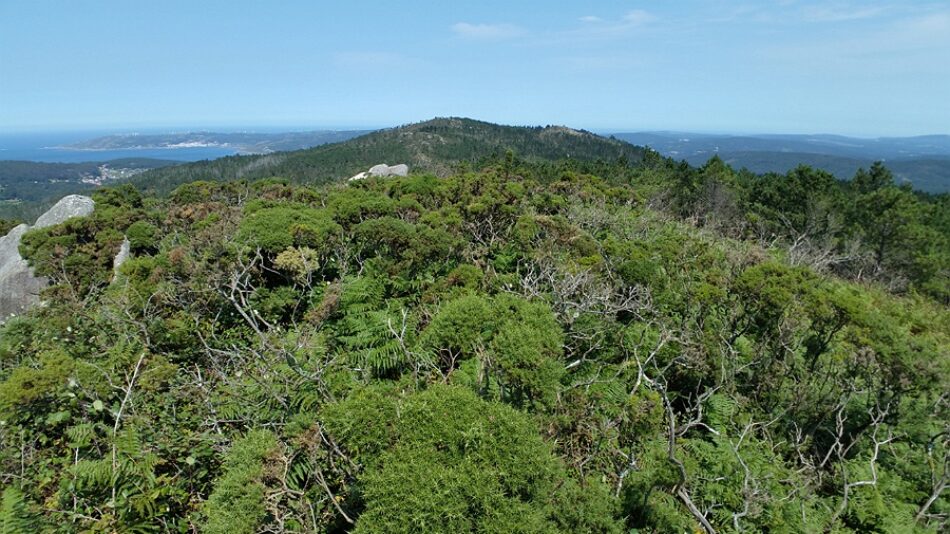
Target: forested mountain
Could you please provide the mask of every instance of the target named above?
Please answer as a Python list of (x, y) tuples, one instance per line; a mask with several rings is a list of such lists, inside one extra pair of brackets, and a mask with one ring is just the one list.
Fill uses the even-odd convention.
[(374, 132), (345, 142), (299, 151), (260, 156), (236, 156), (153, 171), (136, 178), (134, 183), (148, 190), (166, 192), (181, 184), (196, 180), (251, 179), (275, 176), (283, 177), (297, 183), (325, 183), (351, 176), (377, 163), (407, 163), (410, 168), (445, 175), (456, 169), (460, 162), (476, 165), (482, 159), (503, 155), (509, 148), (528, 161), (552, 161), (571, 158), (586, 161), (625, 159), (632, 162), (640, 160), (643, 150), (625, 142), (601, 137), (588, 132), (558, 126), (538, 127), (513, 127), (460, 118), (438, 118), (432, 120)]
[[(950, 436), (947, 397), (950, 386), (947, 197), (920, 196), (898, 187), (882, 164), (860, 173), (849, 184), (804, 166), (784, 175), (739, 174), (716, 158), (698, 169), (647, 153), (634, 164), (604, 147), (604, 161), (531, 162), (509, 151), (474, 168), (317, 186), (294, 185), (283, 179), (184, 183), (166, 198), (144, 198), (129, 185), (99, 190), (94, 214), (24, 235), (21, 252), (52, 284), (43, 297), (48, 304), (9, 322), (0, 330), (0, 525), (12, 531), (91, 532), (501, 532), (942, 532), (947, 527)], [(463, 147), (435, 124), (406, 132), (385, 132), (363, 140), (392, 153), (352, 156), (408, 161), (425, 153), (386, 139), (403, 135), (458, 152)], [(112, 261), (125, 235), (132, 255), (115, 273)], [(549, 138), (565, 143), (587, 135), (547, 129)]]
[[(500, 156), (511, 147), (525, 159), (533, 161), (552, 161), (562, 158), (574, 158), (586, 161), (626, 158), (636, 162), (643, 151), (626, 143), (563, 127), (531, 128), (510, 127), (466, 119), (435, 119), (429, 121), (371, 133), (356, 131), (327, 131), (278, 134), (233, 134), (199, 133), (102, 137), (74, 145), (81, 148), (167, 147), (194, 144), (205, 146), (237, 146), (253, 151), (293, 150), (262, 155), (233, 156), (170, 167), (172, 162), (142, 159), (72, 164), (0, 161), (0, 201), (0, 218), (30, 221), (64, 195), (88, 192), (96, 186), (92, 181), (104, 182), (102, 168), (137, 170), (146, 165), (165, 168), (137, 176), (130, 181), (147, 191), (166, 195), (178, 185), (197, 180), (253, 179), (275, 176), (286, 177), (297, 183), (324, 183), (353, 175), (379, 163), (406, 163), (416, 169), (445, 174), (465, 162), (476, 165), (481, 159)], [(302, 151), (293, 149), (312, 145), (324, 145)], [(128, 172), (121, 180), (133, 178)]]

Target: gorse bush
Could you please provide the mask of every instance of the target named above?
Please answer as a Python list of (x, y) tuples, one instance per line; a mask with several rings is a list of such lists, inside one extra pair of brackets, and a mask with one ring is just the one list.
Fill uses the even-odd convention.
[[(198, 182), (180, 186), (169, 199), (143, 198), (132, 188), (102, 189), (92, 216), (26, 234), (21, 251), (37, 272), (51, 280), (41, 306), (0, 328), (0, 528), (14, 532), (945, 532), (948, 513), (950, 322), (947, 304), (948, 223), (942, 201), (896, 187), (877, 166), (848, 186), (804, 166), (784, 176), (738, 173), (716, 159), (699, 170), (654, 157), (600, 161), (530, 162), (502, 152), (499, 159), (443, 176), (415, 175), (311, 188), (291, 183), (298, 175), (255, 182)], [(132, 253), (116, 275), (111, 261), (126, 236)]]
[(307, 207), (287, 206), (279, 206), (247, 210), (247, 215), (241, 224), (236, 237), (237, 241), (250, 247), (259, 248), (270, 254), (276, 254), (294, 245), (316, 248), (325, 248), (340, 231), (339, 226), (334, 223), (329, 213)]
[[(469, 389), (439, 385), (401, 397), (397, 391), (371, 389), (359, 393), (326, 411), (328, 429), (340, 436), (342, 445), (354, 449), (354, 458), (365, 463), (366, 469), (359, 482), (365, 506), (356, 529), (361, 532), (473, 531), (580, 532), (620, 532), (620, 525), (610, 514), (585, 516), (591, 509), (609, 512), (612, 506), (605, 488), (592, 481), (581, 491), (566, 477), (565, 468), (542, 439), (528, 416), (502, 404), (482, 400)], [(560, 507), (569, 501), (575, 510)]]

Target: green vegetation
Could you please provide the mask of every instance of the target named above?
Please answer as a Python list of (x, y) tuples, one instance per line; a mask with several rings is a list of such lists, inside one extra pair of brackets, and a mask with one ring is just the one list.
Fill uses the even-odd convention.
[(0, 236), (4, 236), (11, 230), (23, 222), (19, 220), (15, 219), (6, 219), (0, 218)]
[(620, 532), (621, 522), (615, 518), (614, 504), (605, 486), (593, 480), (582, 487), (568, 474), (527, 414), (481, 398), (472, 389), (434, 384), (423, 391), (406, 394), (395, 388), (368, 388), (327, 409), (326, 418), (329, 428), (366, 468), (358, 477), (364, 505), (355, 532)]
[(614, 133), (618, 138), (636, 145), (648, 146), (662, 154), (684, 159), (692, 165), (703, 165), (713, 153), (735, 168), (744, 168), (759, 174), (771, 172), (785, 173), (802, 164), (828, 172), (840, 179), (849, 179), (861, 168), (869, 168), (876, 160), (885, 160), (899, 183), (908, 182), (917, 190), (932, 193), (950, 193), (950, 136), (944, 135), (871, 139), (829, 135), (732, 135), (694, 134), (683, 132)]
[(728, 237), (750, 240), (778, 247), (791, 264), (808, 266), (820, 272), (830, 272), (849, 279), (878, 281), (898, 293), (915, 292), (927, 294), (946, 305), (950, 302), (950, 213), (947, 209), (950, 194), (930, 195), (912, 191), (908, 186), (897, 186), (890, 171), (879, 162), (858, 171), (851, 182), (838, 182), (830, 174), (801, 165), (784, 175), (735, 172), (717, 157), (698, 169), (680, 165), (674, 172), (675, 185), (669, 196), (675, 213)]
[[(941, 532), (948, 528), (950, 341), (947, 197), (921, 196), (893, 184), (886, 168), (877, 164), (848, 185), (805, 166), (781, 176), (736, 172), (716, 158), (697, 170), (650, 153), (552, 162), (501, 151), (475, 170), (313, 186), (278, 179), (187, 183), (164, 198), (143, 198), (131, 187), (100, 190), (94, 215), (27, 234), (20, 249), (37, 271), (51, 279), (44, 306), (6, 323), (0, 331), (0, 527), (55, 532), (409, 532)], [(114, 277), (111, 260), (126, 235), (133, 253)]]
[(214, 488), (206, 504), (207, 519), (203, 531), (216, 534), (232, 533), (237, 534), (254, 534), (267, 516), (264, 498), (265, 494), (264, 478), (265, 474), (264, 463), (277, 446), (274, 436), (266, 431), (257, 430), (236, 441), (226, 455), (222, 467), (223, 475), (214, 483)]
[(441, 176), (453, 173), (461, 164), (478, 167), (487, 159), (502, 157), (507, 150), (514, 150), (525, 160), (535, 162), (573, 158), (582, 161), (614, 161), (621, 158), (632, 162), (640, 160), (643, 149), (624, 142), (562, 127), (513, 127), (460, 118), (441, 118), (375, 132), (340, 143), (320, 146), (305, 150), (256, 156), (234, 156), (155, 170), (134, 178), (132, 182), (146, 190), (165, 194), (179, 185), (197, 180), (258, 179), (279, 176), (297, 183), (329, 183), (354, 175), (380, 162), (408, 164), (412, 169), (426, 171)]

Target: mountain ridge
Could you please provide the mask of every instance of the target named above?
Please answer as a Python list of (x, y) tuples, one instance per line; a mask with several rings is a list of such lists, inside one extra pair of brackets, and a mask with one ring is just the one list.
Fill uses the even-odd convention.
[(283, 152), (259, 156), (232, 156), (206, 162), (199, 162), (148, 172), (136, 177), (133, 182), (145, 188), (167, 191), (178, 184), (196, 180), (251, 179), (278, 176), (295, 182), (324, 183), (347, 177), (381, 162), (405, 163), (415, 170), (422, 170), (439, 175), (446, 175), (461, 161), (475, 162), (484, 158), (504, 155), (507, 150), (513, 150), (520, 158), (534, 162), (576, 158), (584, 161), (625, 159), (636, 161), (642, 158), (644, 150), (627, 142), (564, 126), (510, 126), (457, 117), (446, 117), (379, 130), (345, 141), (292, 152)]

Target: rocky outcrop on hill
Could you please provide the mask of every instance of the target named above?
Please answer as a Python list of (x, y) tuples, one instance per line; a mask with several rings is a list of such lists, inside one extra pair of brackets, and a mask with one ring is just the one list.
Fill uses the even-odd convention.
[(59, 224), (70, 218), (89, 215), (93, 211), (94, 201), (89, 197), (78, 195), (70, 195), (62, 199), (45, 213), (39, 217), (33, 226), (22, 224), (14, 228), (5, 236), (0, 238), (0, 324), (12, 315), (21, 313), (39, 302), (39, 293), (47, 284), (47, 279), (34, 276), (26, 260), (22, 258), (19, 252), (20, 239), (31, 228), (42, 228)]
[(379, 164), (372, 167), (367, 171), (362, 172), (349, 178), (348, 181), (360, 180), (371, 177), (408, 176), (409, 167), (405, 164), (399, 164), (391, 166), (384, 164)]
[(59, 224), (70, 218), (80, 216), (85, 216), (91, 214), (94, 208), (94, 203), (93, 199), (87, 196), (79, 195), (69, 195), (59, 200), (56, 204), (38, 218), (32, 228), (43, 228)]
[(0, 324), (12, 315), (16, 315), (37, 302), (39, 293), (46, 285), (46, 279), (34, 277), (27, 263), (20, 255), (18, 249), (21, 238), (30, 228), (27, 224), (21, 224), (13, 229), (5, 236), (0, 239)]

